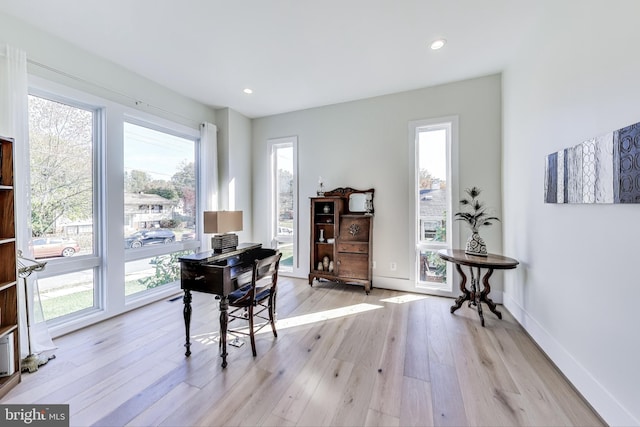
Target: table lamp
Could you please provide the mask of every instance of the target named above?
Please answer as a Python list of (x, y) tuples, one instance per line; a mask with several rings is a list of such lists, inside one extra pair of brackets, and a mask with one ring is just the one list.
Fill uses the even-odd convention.
[(242, 211), (204, 211), (204, 233), (212, 233), (216, 234), (211, 239), (211, 244), (212, 248), (215, 253), (222, 253), (235, 250), (238, 244), (238, 236), (231, 232), (238, 231), (242, 231), (243, 217)]

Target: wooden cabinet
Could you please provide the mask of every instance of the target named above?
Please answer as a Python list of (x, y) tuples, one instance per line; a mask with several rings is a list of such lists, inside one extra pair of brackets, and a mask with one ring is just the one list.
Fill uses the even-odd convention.
[(0, 397), (4, 396), (10, 389), (20, 382), (20, 374), (21, 376), (18, 319), (18, 291), (16, 253), (16, 244), (14, 207), (13, 154), (13, 139), (0, 137), (0, 353), (0, 361), (5, 362), (0, 364)]
[[(355, 190), (351, 188), (339, 188), (326, 193), (322, 196), (311, 198), (311, 212), (310, 263), (309, 284), (313, 285), (313, 280), (325, 280), (344, 283), (363, 284), (367, 295), (372, 287), (372, 238), (373, 216), (373, 198), (374, 190)], [(366, 197), (366, 206), (361, 202)]]

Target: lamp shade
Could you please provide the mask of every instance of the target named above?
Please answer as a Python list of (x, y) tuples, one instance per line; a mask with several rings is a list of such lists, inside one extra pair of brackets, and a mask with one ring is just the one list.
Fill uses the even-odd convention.
[(204, 233), (225, 233), (237, 231), (241, 231), (243, 228), (243, 211), (204, 211)]

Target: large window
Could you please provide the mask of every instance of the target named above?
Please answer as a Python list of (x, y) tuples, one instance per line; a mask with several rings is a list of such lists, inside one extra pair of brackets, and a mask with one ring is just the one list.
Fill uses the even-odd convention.
[(99, 185), (98, 162), (100, 110), (57, 97), (39, 94), (29, 96), (29, 126), (31, 230), (32, 234), (31, 249), (35, 258), (46, 261), (48, 265), (39, 282), (45, 319), (49, 321), (100, 307), (98, 279), (99, 253), (99, 212), (97, 199)]
[[(30, 75), (29, 118), (29, 164), (17, 163), (17, 172), (30, 184), (30, 192), (21, 192), (20, 207), (28, 213), (30, 240), (25, 255), (46, 262), (46, 267), (36, 275), (44, 316), (52, 336), (58, 336), (159, 299), (180, 293), (178, 257), (200, 249), (200, 237), (196, 175), (202, 172), (198, 165), (200, 122), (188, 123), (184, 116), (175, 122), (60, 84)], [(205, 165), (207, 174), (216, 174), (215, 165)]]
[(183, 243), (196, 239), (196, 142), (194, 138), (178, 135), (140, 123), (124, 122), (124, 247), (127, 252), (125, 271), (125, 295), (137, 294), (179, 281), (179, 255), (183, 254)]
[(289, 137), (270, 140), (271, 154), (271, 177), (272, 199), (272, 239), (275, 248), (279, 249), (283, 254), (280, 264), (280, 271), (292, 273), (297, 269), (297, 247), (296, 230), (297, 219), (296, 215), (297, 207), (297, 170), (296, 155), (297, 137)]
[(416, 243), (416, 282), (419, 287), (445, 292), (451, 292), (451, 275), (450, 266), (437, 255), (438, 250), (451, 248), (452, 236), (452, 185), (451, 181), (452, 171), (452, 139), (453, 123), (449, 121), (437, 122), (414, 122), (412, 129), (414, 133), (416, 166), (415, 175), (415, 199), (416, 213), (415, 217)]

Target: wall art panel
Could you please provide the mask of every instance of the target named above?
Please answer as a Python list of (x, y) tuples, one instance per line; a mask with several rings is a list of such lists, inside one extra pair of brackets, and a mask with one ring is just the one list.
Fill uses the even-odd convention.
[(548, 155), (546, 159), (545, 170), (544, 197), (546, 203), (640, 203), (640, 122), (630, 126), (585, 141), (577, 145)]

